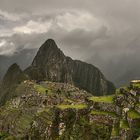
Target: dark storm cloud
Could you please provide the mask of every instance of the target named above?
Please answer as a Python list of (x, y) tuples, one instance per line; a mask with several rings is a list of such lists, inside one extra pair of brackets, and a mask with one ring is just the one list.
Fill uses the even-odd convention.
[[(59, 46), (65, 53), (67, 55), (71, 56), (75, 59), (79, 59), (84, 60), (90, 63), (94, 64), (99, 67), (110, 80), (114, 81), (118, 84), (126, 82), (131, 79), (140, 78), (139, 70), (140, 70), (139, 62), (140, 60), (139, 54), (140, 50), (139, 43), (140, 45), (140, 27), (139, 29), (140, 20), (139, 16), (140, 10), (140, 1), (138, 0), (93, 0), (85, 0), (87, 1), (79, 0), (11, 0), (0, 0), (0, 55), (10, 56), (11, 57), (20, 52), (26, 50), (37, 50), (40, 45), (48, 38), (54, 38)], [(32, 51), (32, 53), (28, 56), (32, 59), (36, 51)]]

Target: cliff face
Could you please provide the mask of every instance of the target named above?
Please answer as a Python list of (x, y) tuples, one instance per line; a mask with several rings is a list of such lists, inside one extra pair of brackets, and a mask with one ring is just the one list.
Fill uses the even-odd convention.
[(69, 57), (65, 56), (63, 52), (58, 48), (55, 42), (51, 39), (49, 39), (41, 46), (30, 67), (25, 70), (25, 71), (31, 78), (32, 79), (39, 80), (46, 79), (51, 81), (67, 83), (73, 84), (78, 87), (92, 93), (92, 94), (97, 95), (101, 95), (110, 94), (114, 93), (115, 89), (114, 85), (111, 82), (107, 81), (103, 74), (99, 71), (99, 69), (90, 64), (76, 60), (73, 60)]

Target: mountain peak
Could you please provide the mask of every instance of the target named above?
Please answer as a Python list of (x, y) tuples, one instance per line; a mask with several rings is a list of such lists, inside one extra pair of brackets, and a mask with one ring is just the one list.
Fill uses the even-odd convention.
[(14, 97), (15, 96), (15, 92), (13, 92), (18, 84), (19, 84), (26, 79), (28, 79), (27, 75), (24, 74), (22, 70), (21, 70), (19, 65), (16, 63), (15, 63), (11, 65), (7, 71), (3, 79), (1, 86), (0, 93), (1, 93), (0, 96), (0, 105), (2, 105), (8, 100)]
[(5, 86), (9, 87), (14, 84), (20, 82), (18, 81), (22, 81), (22, 79), (26, 79), (24, 74), (23, 73), (23, 72), (20, 67), (17, 63), (15, 63), (11, 65), (7, 71), (3, 79), (3, 83), (2, 83), (5, 88)]
[(55, 43), (54, 39), (53, 39), (49, 38), (51, 39), (47, 39), (45, 43)]
[(59, 49), (57, 45), (53, 39), (48, 39), (40, 48), (32, 63), (33, 66), (37, 66), (42, 67), (50, 60), (54, 59), (58, 60), (60, 58), (64, 57), (64, 56), (63, 52)]
[[(19, 65), (17, 63), (13, 63), (9, 68), (7, 71), (6, 75), (4, 76), (8, 75), (15, 74), (18, 72), (21, 72), (23, 70), (21, 70)], [(5, 78), (4, 77), (4, 79), (5, 79)]]
[(67, 83), (72, 84), (80, 88), (97, 95), (111, 94), (114, 93), (115, 89), (114, 85), (108, 81), (106, 79), (102, 73), (95, 67), (84, 62), (73, 60), (66, 56), (64, 54), (57, 46), (54, 40), (52, 39), (48, 39), (40, 48), (35, 57), (31, 66), (25, 70), (26, 74), (32, 79), (38, 80), (39, 79), (41, 80), (43, 76), (43, 80), (45, 79), (49, 81)]
[(46, 41), (45, 42), (41, 47), (41, 48), (49, 50), (47, 49), (58, 49), (58, 48), (54, 40), (53, 39), (49, 39)]
[(17, 69), (18, 71), (20, 69), (19, 65), (17, 63), (13, 63), (9, 68), (9, 70)]

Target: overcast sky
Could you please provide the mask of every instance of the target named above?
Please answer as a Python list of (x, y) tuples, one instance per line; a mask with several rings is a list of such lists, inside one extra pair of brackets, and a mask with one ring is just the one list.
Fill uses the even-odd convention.
[(140, 78), (139, 72), (140, 68), (139, 64), (140, 60), (140, 0), (0, 0), (0, 55), (11, 56), (25, 49), (35, 49), (39, 48), (44, 41), (49, 38), (53, 38), (66, 55), (70, 56), (75, 59), (79, 59), (93, 64), (100, 68), (106, 76), (108, 78), (115, 81), (121, 77), (128, 77), (129, 72), (130, 78)]

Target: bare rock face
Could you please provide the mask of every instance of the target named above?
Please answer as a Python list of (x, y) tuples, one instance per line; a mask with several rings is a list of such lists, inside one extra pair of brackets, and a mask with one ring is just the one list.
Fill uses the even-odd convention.
[(113, 94), (115, 90), (115, 88), (113, 84), (107, 80), (106, 79), (103, 74), (99, 71), (99, 69), (92, 65), (78, 60), (73, 60), (69, 57), (65, 56), (63, 52), (59, 49), (54, 41), (55, 40), (49, 39), (41, 46), (30, 67), (25, 70), (25, 72), (29, 75), (31, 79), (38, 80), (47, 80), (56, 82), (60, 82), (72, 84), (91, 93), (95, 95), (99, 95)]

